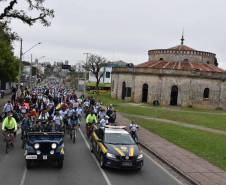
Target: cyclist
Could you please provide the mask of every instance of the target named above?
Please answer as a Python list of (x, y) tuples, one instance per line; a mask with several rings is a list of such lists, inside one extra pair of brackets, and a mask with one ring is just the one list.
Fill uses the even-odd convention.
[(98, 123), (97, 122), (97, 119), (95, 114), (93, 113), (95, 112), (91, 112), (90, 115), (89, 113), (86, 119), (86, 132), (88, 137), (89, 137), (91, 133), (94, 128), (94, 124)]
[(6, 117), (8, 112), (12, 112), (13, 110), (13, 106), (11, 102), (9, 101), (4, 105), (3, 110), (4, 114), (5, 112), (5, 117)]
[(31, 130), (32, 124), (31, 118), (29, 118), (28, 114), (25, 114), (21, 124), (21, 140), (23, 141), (22, 143), (22, 147), (24, 147), (25, 142), (27, 139), (27, 133)]
[(138, 142), (137, 129), (138, 131), (139, 127), (136, 123), (135, 121), (132, 121), (129, 127), (131, 136), (132, 136), (135, 141)]
[(78, 109), (77, 107), (76, 112), (81, 123), (82, 113), (83, 115), (83, 110), (81, 104), (79, 104)]
[[(7, 116), (4, 120), (2, 124), (2, 130), (4, 133), (8, 132), (15, 135), (13, 136), (16, 136), (17, 127), (17, 123), (15, 119), (14, 120), (12, 112), (8, 112), (7, 115)], [(14, 138), (14, 137), (12, 137), (12, 144), (13, 146)]]
[(12, 112), (8, 112), (7, 115), (7, 116), (4, 120), (2, 124), (2, 129), (3, 131), (7, 131), (16, 132), (17, 130), (17, 123), (15, 119), (14, 117), (13, 119), (13, 114)]

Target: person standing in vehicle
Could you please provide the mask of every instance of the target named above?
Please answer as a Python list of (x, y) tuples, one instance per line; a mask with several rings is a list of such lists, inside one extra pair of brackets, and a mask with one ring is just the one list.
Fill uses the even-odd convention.
[(61, 131), (61, 129), (63, 126), (63, 119), (58, 110), (56, 113), (56, 114), (53, 119), (55, 126), (56, 131)]

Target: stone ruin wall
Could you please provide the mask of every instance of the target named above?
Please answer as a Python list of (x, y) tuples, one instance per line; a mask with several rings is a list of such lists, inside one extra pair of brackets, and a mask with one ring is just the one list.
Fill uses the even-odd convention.
[[(226, 84), (223, 80), (215, 79), (207, 79), (186, 77), (176, 76), (168, 76), (146, 75), (136, 75), (135, 79), (135, 83), (133, 85), (133, 75), (129, 74), (113, 74), (112, 79), (114, 82), (114, 87), (112, 90), (112, 97), (119, 99), (121, 99), (122, 89), (122, 84), (125, 80), (127, 87), (132, 87), (132, 97), (126, 100), (132, 100), (137, 103), (141, 102), (142, 98), (142, 87), (144, 83), (148, 83), (148, 103), (152, 104), (154, 100), (158, 100), (161, 105), (168, 106), (170, 103), (171, 89), (174, 84), (178, 87), (178, 106), (189, 106), (191, 105), (197, 107), (213, 107), (211, 108), (221, 107), (226, 108)], [(203, 99), (203, 93), (205, 88), (209, 88), (210, 90), (209, 99)], [(135, 93), (133, 87), (135, 84), (135, 88)]]

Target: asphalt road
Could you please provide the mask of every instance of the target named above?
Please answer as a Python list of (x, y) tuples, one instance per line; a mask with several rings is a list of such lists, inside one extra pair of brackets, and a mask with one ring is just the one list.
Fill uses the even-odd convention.
[(4, 146), (1, 138), (0, 142), (0, 184), (3, 185), (90, 185), (88, 184), (97, 185), (126, 185), (124, 184), (133, 185), (176, 185), (183, 184), (151, 158), (146, 152), (145, 154), (144, 165), (141, 171), (127, 171), (107, 169), (103, 170), (99, 167), (98, 162), (88, 149), (86, 138), (83, 133), (83, 124), (80, 132), (79, 132), (77, 140), (75, 144), (70, 141), (69, 136), (65, 136), (65, 156), (64, 167), (60, 170), (50, 163), (42, 163), (29, 170), (25, 169), (25, 162), (23, 154), (24, 152), (20, 147), (20, 139), (18, 135), (15, 147), (7, 154), (4, 153)]

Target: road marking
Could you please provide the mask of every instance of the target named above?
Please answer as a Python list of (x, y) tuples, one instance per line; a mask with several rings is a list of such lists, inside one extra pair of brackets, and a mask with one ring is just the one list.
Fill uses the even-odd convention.
[[(95, 157), (95, 156), (91, 154), (91, 155), (96, 163), (104, 178), (107, 184), (108, 185), (112, 185), (112, 184), (109, 179), (107, 175), (104, 171), (100, 166), (98, 161)], [(81, 130), (79, 127), (79, 131), (82, 137), (85, 142), (86, 145), (89, 150), (90, 148), (89, 143), (88, 142)]]
[(166, 169), (156, 161), (150, 156), (146, 153), (144, 151), (143, 154), (156, 165), (161, 169), (168, 175), (181, 185), (184, 185), (184, 183), (183, 183), (173, 175)]
[(27, 173), (27, 169), (25, 168), (23, 172), (22, 179), (21, 177), (20, 185), (24, 185)]

